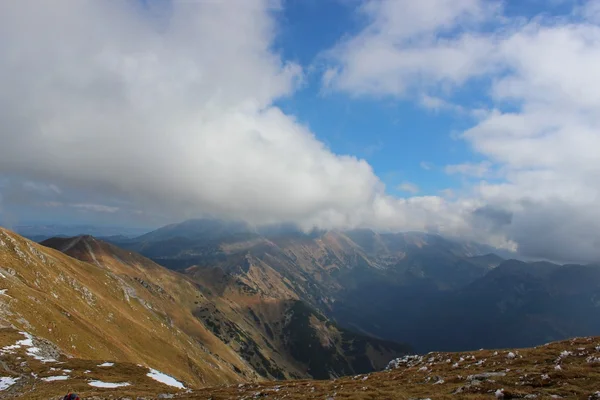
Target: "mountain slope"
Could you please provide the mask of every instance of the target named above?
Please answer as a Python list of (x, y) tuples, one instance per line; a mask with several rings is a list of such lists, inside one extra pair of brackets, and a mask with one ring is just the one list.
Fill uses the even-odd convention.
[(168, 271), (164, 279), (166, 289), (145, 286), (143, 282), (114, 272), (100, 263), (95, 264), (79, 261), (55, 250), (34, 243), (0, 228), (0, 323), (51, 341), (67, 355), (87, 359), (104, 359), (142, 364), (161, 370), (195, 386), (244, 381), (257, 378), (255, 372), (233, 351), (221, 341), (190, 313), (179, 309), (173, 295), (191, 300), (202, 297), (202, 293), (191, 283), (179, 285), (177, 292), (171, 292), (167, 284), (174, 274)]
[[(379, 234), (369, 230), (337, 231), (317, 231), (306, 234), (293, 229), (249, 230), (230, 231), (231, 225), (226, 224), (208, 239), (193, 239), (192, 237), (206, 237), (204, 223), (197, 221), (172, 226), (123, 244), (127, 248), (138, 249), (160, 264), (193, 276), (195, 280), (214, 280), (215, 275), (242, 283), (258, 294), (283, 300), (296, 299), (304, 301), (324, 315), (337, 321), (341, 326), (370, 335), (397, 341), (405, 341), (402, 330), (388, 329), (386, 319), (392, 319), (393, 325), (402, 324), (406, 315), (419, 313), (422, 299), (444, 291), (457, 289), (483, 276), (501, 261), (500, 257), (489, 255), (490, 248), (472, 243), (463, 243), (424, 233)], [(208, 226), (214, 226), (216, 222), (211, 220)], [(199, 231), (192, 234), (193, 228)]]
[(600, 377), (600, 337), (586, 337), (561, 342), (557, 342), (535, 348), (495, 350), (485, 350), (456, 353), (444, 353), (436, 352), (421, 356), (409, 356), (393, 361), (387, 371), (326, 381), (306, 381), (268, 382), (248, 385), (203, 389), (175, 396), (182, 399), (201, 399), (210, 398), (214, 400), (253, 398), (296, 399), (348, 399), (357, 400), (388, 399), (392, 400), (423, 399), (448, 400), (453, 399), (554, 399), (558, 398), (588, 400), (600, 399), (598, 384)]
[(413, 337), (417, 349), (424, 341), (435, 342), (439, 349), (451, 349), (455, 346), (476, 348), (481, 347), (530, 346), (567, 337), (593, 335), (600, 332), (600, 268), (596, 266), (566, 265), (562, 266), (549, 263), (526, 263), (514, 260), (508, 260), (486, 275), (458, 291), (445, 294), (427, 304), (420, 318), (412, 320), (411, 324), (420, 324), (430, 332), (443, 328), (446, 334), (442, 337), (420, 335), (421, 339), (417, 340), (417, 333)]
[(598, 383), (600, 379), (600, 337), (586, 337), (548, 344), (534, 348), (488, 350), (454, 353), (433, 352), (422, 356), (412, 355), (393, 360), (386, 371), (345, 377), (333, 380), (302, 380), (259, 382), (194, 389), (182, 389), (182, 384), (163, 374), (135, 364), (71, 358), (55, 353), (56, 361), (35, 359), (48, 347), (36, 337), (28, 338), (13, 329), (0, 329), (0, 394), (0, 398), (54, 399), (58, 400), (69, 391), (75, 391), (85, 399), (139, 398), (150, 399), (208, 399), (219, 400), (260, 398), (275, 399), (352, 399), (356, 400), (385, 399), (401, 400), (412, 399), (506, 399), (513, 398), (540, 399), (561, 398), (591, 400), (600, 398)]
[[(140, 284), (149, 292), (161, 297), (169, 296), (170, 301), (163, 307), (172, 324), (183, 329), (191, 324), (190, 317), (195, 324), (199, 322), (231, 349), (261, 376), (274, 379), (311, 377), (324, 379), (335, 376), (360, 372), (368, 372), (383, 368), (388, 360), (408, 351), (406, 346), (364, 337), (350, 333), (329, 322), (323, 316), (293, 297), (277, 295), (274, 287), (264, 287), (264, 291), (259, 293), (241, 280), (224, 273), (218, 268), (212, 268), (202, 271), (189, 270), (186, 276), (170, 271), (135, 253), (87, 236), (72, 238), (58, 238), (45, 241), (44, 245), (56, 248), (75, 258), (95, 264), (110, 271), (125, 280)], [(304, 355), (312, 353), (319, 356), (326, 368), (316, 369)], [(200, 292), (194, 298), (184, 289), (191, 285)], [(264, 274), (256, 278), (266, 284), (271, 281)], [(240, 259), (243, 269), (245, 259)]]
[(122, 362), (109, 362), (105, 360), (90, 360), (71, 357), (62, 353), (48, 342), (32, 335), (9, 328), (0, 328), (0, 398), (53, 399), (62, 399), (65, 394), (72, 391), (79, 393), (85, 399), (97, 399), (114, 398), (115, 394), (120, 398), (167, 398), (172, 397), (186, 389), (184, 384), (159, 371), (132, 363)]
[[(548, 263), (525, 263), (514, 260), (507, 261), (492, 252), (490, 247), (417, 232), (383, 234), (364, 229), (345, 231), (315, 231), (308, 234), (292, 229), (227, 230), (227, 224), (208, 239), (181, 238), (177, 236), (178, 225), (171, 226), (169, 239), (143, 242), (157, 262), (185, 273), (196, 281), (213, 280), (216, 275), (225, 282), (232, 282), (259, 297), (271, 297), (283, 300), (301, 300), (342, 327), (368, 335), (389, 340), (410, 343), (417, 351), (444, 350), (462, 350), (485, 347), (508, 346), (528, 346), (578, 335), (600, 335), (600, 318), (597, 310), (599, 281), (593, 266), (558, 266)], [(186, 229), (203, 225), (202, 220), (183, 225)], [(217, 289), (227, 291), (228, 283)], [(135, 238), (129, 245), (137, 246)]]

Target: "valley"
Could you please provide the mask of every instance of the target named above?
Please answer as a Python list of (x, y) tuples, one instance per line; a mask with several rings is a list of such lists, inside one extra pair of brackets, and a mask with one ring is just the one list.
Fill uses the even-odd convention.
[(212, 282), (216, 276), (239, 282), (252, 291), (283, 299), (298, 298), (345, 328), (390, 341), (407, 343), (420, 353), (437, 350), (460, 351), (482, 348), (531, 346), (575, 336), (588, 336), (600, 333), (600, 320), (597, 316), (600, 296), (600, 266), (517, 261), (512, 254), (475, 243), (449, 239), (436, 235), (414, 232), (392, 234), (378, 233), (368, 230), (300, 232), (288, 226), (255, 228), (243, 223), (221, 223), (216, 220), (190, 220), (180, 224), (174, 224), (137, 238), (115, 244), (138, 251), (159, 263), (201, 281)]
[[(387, 398), (411, 398), (433, 379), (458, 385), (462, 380), (439, 374), (413, 388), (413, 364), (400, 377), (397, 370), (381, 372), (391, 360), (410, 354), (430, 354), (441, 351), (460, 352), (458, 358), (472, 357), (478, 349), (534, 348), (545, 343), (578, 336), (591, 338), (600, 331), (598, 313), (600, 267), (592, 265), (561, 265), (508, 260), (491, 252), (490, 247), (420, 233), (380, 234), (367, 230), (298, 232), (288, 227), (259, 230), (246, 225), (209, 220), (191, 220), (135, 238), (114, 237), (104, 240), (87, 235), (49, 238), (38, 244), (5, 229), (0, 230), (0, 304), (6, 379), (15, 394), (50, 387), (58, 394), (68, 386), (98, 398), (113, 392), (108, 388), (90, 388), (89, 382), (125, 383), (118, 392), (150, 398), (159, 394), (184, 398), (202, 398), (205, 387), (218, 398), (245, 398), (250, 392), (289, 398), (316, 398), (336, 388), (336, 382), (346, 382), (347, 398), (372, 398), (373, 391)], [(158, 371), (185, 386), (187, 391), (159, 386), (147, 379), (148, 371)], [(59, 368), (17, 346), (19, 334), (28, 338), (54, 363), (67, 363)], [(404, 379), (405, 394), (386, 392), (390, 380)], [(470, 394), (475, 397), (493, 390), (487, 379)], [(432, 393), (447, 396), (447, 384), (437, 383)], [(56, 370), (63, 371), (56, 382), (42, 380)], [(354, 387), (356, 377), (379, 384)], [(110, 374), (98, 365), (113, 364)], [(477, 353), (490, 359), (491, 350)], [(303, 391), (303, 385), (310, 386), (310, 394)]]

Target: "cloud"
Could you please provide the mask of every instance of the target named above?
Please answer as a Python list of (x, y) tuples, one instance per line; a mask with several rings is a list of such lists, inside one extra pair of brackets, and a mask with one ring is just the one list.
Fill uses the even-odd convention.
[(465, 108), (457, 104), (452, 103), (442, 98), (436, 96), (432, 96), (427, 94), (422, 94), (420, 99), (420, 103), (424, 108), (438, 112), (443, 110), (447, 111), (451, 111), (455, 113), (461, 113), (465, 112)]
[(0, 64), (2, 143), (0, 150), (0, 172), (52, 183), (62, 188), (91, 188), (107, 195), (130, 198), (148, 207), (168, 210), (179, 217), (208, 213), (260, 219), (318, 219), (318, 214), (338, 210), (342, 214), (372, 201), (380, 183), (367, 163), (354, 157), (333, 155), (310, 131), (273, 105), (274, 100), (292, 93), (303, 71), (299, 65), (284, 62), (271, 49), (275, 33), (273, 1), (256, 0), (228, 2), (176, 2), (157, 19), (137, 2), (9, 2), (0, 4), (0, 31), (3, 38), (3, 60)]
[(584, 18), (595, 23), (600, 23), (600, 1), (596, 0), (590, 0), (586, 2), (578, 10), (582, 16)]
[(468, 163), (449, 165), (445, 166), (445, 172), (448, 174), (461, 174), (467, 176), (482, 178), (488, 174), (492, 165), (490, 161), (485, 161), (478, 163)]
[(415, 194), (419, 192), (420, 191), (419, 187), (415, 184), (410, 182), (403, 182), (398, 186), (398, 190), (406, 192), (411, 194)]
[(140, 2), (64, 0), (53, 2), (24, 1), (0, 3), (0, 43), (3, 50), (0, 62), (0, 142), (0, 174), (57, 188), (61, 192), (38, 194), (35, 200), (98, 213), (124, 213), (119, 201), (146, 215), (159, 214), (171, 220), (208, 215), (245, 219), (254, 223), (295, 222), (306, 228), (367, 226), (383, 229), (423, 230), (438, 223), (450, 230), (463, 225), (454, 210), (445, 217), (437, 214), (455, 206), (440, 203), (438, 198), (397, 199), (386, 194), (385, 187), (366, 161), (347, 155), (334, 154), (311, 131), (275, 105), (277, 100), (293, 94), (304, 74), (301, 66), (284, 61), (273, 49), (277, 31), (276, 16), (281, 4), (272, 0), (252, 0), (220, 2)]
[(431, 170), (435, 167), (434, 166), (432, 163), (424, 161), (421, 161), (420, 164), (419, 164), (422, 169), (427, 170)]
[[(399, 0), (368, 0), (360, 10), (369, 23), (361, 32), (342, 41), (323, 55), (333, 63), (326, 71), (323, 80), (327, 87), (356, 95), (385, 95), (402, 96), (411, 92), (413, 88), (442, 83), (451, 86), (459, 85), (476, 76), (482, 76), (494, 67), (494, 46), (486, 37), (476, 32), (468, 32), (468, 28), (476, 27), (497, 15), (500, 3), (494, 1), (472, 0), (427, 0), (421, 1)], [(424, 95), (421, 100), (423, 106), (435, 108), (449, 103), (436, 96)], [(447, 35), (460, 29), (458, 36)]]
[(475, 224), (484, 224), (486, 230), (490, 230), (497, 231), (512, 223), (513, 213), (509, 211), (494, 207), (489, 205), (485, 205), (472, 211), (472, 216)]
[[(447, 166), (444, 171), (451, 174), (458, 173), (481, 179), (454, 199), (454, 205), (461, 210), (470, 209), (470, 214), (461, 213), (473, 231), (485, 232), (487, 240), (506, 240), (517, 245), (521, 253), (532, 256), (574, 261), (600, 261), (598, 201), (600, 197), (600, 118), (597, 111), (600, 105), (600, 36), (599, 1), (584, 2), (580, 7), (573, 2), (571, 12), (560, 16), (539, 15), (531, 19), (507, 17), (498, 3), (474, 0), (455, 2), (436, 0), (420, 2), (371, 0), (362, 11), (369, 24), (357, 34), (344, 39), (328, 52), (329, 67), (337, 72), (328, 79), (329, 88), (356, 96), (408, 98), (434, 110), (457, 104), (457, 111), (466, 109), (474, 120), (473, 126), (458, 136), (485, 160), (479, 163), (465, 162)], [(502, 210), (512, 216), (511, 223), (496, 224), (481, 216), (481, 210)], [(499, 173), (490, 176), (491, 166)]]
[[(380, 230), (427, 230), (508, 247), (517, 245), (523, 254), (577, 261), (600, 260), (598, 200), (600, 196), (600, 118), (597, 112), (600, 102), (600, 36), (595, 1), (562, 17), (511, 18), (503, 14), (500, 3), (481, 0), (368, 0), (358, 10), (367, 25), (356, 34), (347, 36), (322, 55), (327, 67), (322, 80), (327, 89), (356, 96), (405, 98), (434, 109), (463, 110), (475, 120), (459, 137), (503, 175), (489, 182), (481, 165), (458, 162), (448, 170), (483, 177), (480, 181), (450, 197), (430, 196), (392, 197), (366, 160), (334, 153), (305, 126), (276, 106), (279, 99), (292, 95), (305, 76), (302, 66), (286, 61), (274, 50), (278, 30), (276, 18), (282, 4), (273, 0), (213, 2), (122, 2), (65, 0), (56, 2), (23, 1), (0, 2), (0, 125), (0, 174), (36, 184), (20, 186), (16, 197), (45, 199), (92, 212), (122, 215), (125, 204), (145, 215), (162, 214), (172, 220), (205, 215), (239, 218), (258, 223), (295, 222), (304, 227), (370, 227)], [(480, 98), (476, 105), (455, 94), (475, 86)], [(4, 208), (11, 202), (11, 188), (0, 188)], [(73, 192), (88, 194), (68, 200)]]
[(117, 213), (120, 209), (119, 207), (109, 206), (100, 204), (84, 203), (67, 203), (52, 201), (48, 202), (44, 202), (42, 206), (55, 208), (64, 207), (70, 207), (81, 211), (97, 213)]

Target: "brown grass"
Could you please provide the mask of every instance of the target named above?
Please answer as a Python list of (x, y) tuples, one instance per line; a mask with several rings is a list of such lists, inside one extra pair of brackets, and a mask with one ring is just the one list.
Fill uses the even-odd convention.
[[(460, 353), (432, 353), (425, 356), (422, 361), (412, 366), (403, 366), (394, 370), (327, 381), (300, 381), (274, 382), (213, 388), (196, 391), (192, 394), (180, 394), (178, 398), (223, 400), (247, 398), (296, 399), (400, 400), (417, 399), (494, 399), (497, 389), (504, 389), (504, 398), (523, 398), (534, 395), (539, 399), (553, 398), (552, 396), (571, 399), (586, 399), (600, 389), (600, 364), (587, 362), (589, 357), (600, 357), (600, 352), (596, 348), (600, 343), (600, 338), (579, 338), (530, 349), (513, 350), (517, 357), (513, 359), (506, 358), (509, 350), (464, 352)], [(487, 372), (502, 372), (507, 375), (482, 380), (477, 384), (468, 376)], [(562, 351), (570, 351), (574, 354), (559, 358)], [(561, 365), (562, 370), (556, 370), (555, 365)], [(453, 366), (458, 361), (459, 367)], [(426, 371), (420, 369), (427, 367)]]

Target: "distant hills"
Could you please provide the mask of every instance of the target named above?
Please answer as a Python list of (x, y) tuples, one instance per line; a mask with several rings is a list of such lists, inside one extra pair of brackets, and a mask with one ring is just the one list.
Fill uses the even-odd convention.
[[(194, 337), (189, 327), (198, 325), (204, 342), (209, 336), (216, 345), (214, 355), (228, 359), (219, 352), (231, 353), (236, 361), (228, 360), (233, 379), (266, 378), (325, 378), (380, 369), (392, 356), (410, 351), (462, 351), (483, 348), (530, 346), (575, 336), (600, 335), (600, 267), (596, 265), (559, 265), (547, 262), (525, 262), (506, 258), (488, 246), (418, 232), (396, 233), (377, 233), (370, 230), (338, 230), (303, 232), (288, 224), (257, 228), (245, 223), (200, 219), (170, 225), (136, 237), (111, 236), (102, 240), (89, 236), (49, 239), (42, 243), (95, 268), (108, 271), (120, 284), (123, 279), (146, 304), (155, 304), (152, 309), (166, 318), (164, 323)], [(21, 246), (37, 246), (25, 240)], [(139, 292), (158, 297), (140, 297)], [(166, 292), (172, 300), (161, 299)], [(320, 363), (311, 362), (317, 355)]]
[(409, 343), (419, 351), (476, 349), (482, 347), (529, 346), (574, 336), (600, 334), (600, 320), (597, 305), (600, 294), (599, 268), (595, 266), (567, 265), (563, 266), (550, 263), (528, 263), (504, 258), (512, 255), (478, 243), (453, 240), (436, 235), (415, 232), (383, 234), (364, 229), (344, 231), (315, 231), (307, 234), (289, 226), (256, 229), (247, 224), (206, 219), (174, 224), (136, 238), (113, 242), (118, 245), (142, 253), (161, 265), (209, 281), (215, 276), (240, 282), (263, 296), (299, 299), (346, 328), (383, 339)]
[(55, 224), (33, 224), (29, 225), (19, 225), (12, 227), (12, 231), (31, 240), (38, 242), (54, 237), (71, 237), (85, 234), (103, 238), (108, 237), (117, 240), (126, 240), (127, 238), (136, 237), (147, 232), (147, 229), (135, 228), (130, 228), (114, 226), (100, 226), (79, 224), (77, 225)]
[(139, 254), (89, 236), (47, 239), (41, 246), (7, 230), (0, 229), (0, 327), (11, 327), (48, 341), (64, 355), (84, 359), (101, 359), (133, 363), (160, 370), (194, 387), (269, 379), (310, 378), (324, 379), (382, 369), (390, 359), (409, 352), (407, 345), (373, 338), (343, 329), (317, 310), (294, 296), (272, 296), (254, 289), (236, 277), (221, 273), (216, 268), (213, 274), (195, 274), (193, 268), (184, 274), (167, 269)]
[[(206, 387), (276, 379), (327, 379), (382, 370), (390, 360), (413, 351), (468, 351), (481, 348), (507, 348), (533, 346), (570, 337), (600, 335), (600, 265), (559, 265), (547, 262), (526, 262), (504, 258), (488, 246), (418, 232), (383, 234), (367, 230), (302, 232), (287, 224), (258, 229), (243, 223), (210, 220), (190, 220), (132, 238), (115, 235), (103, 240), (88, 235), (50, 238), (38, 244), (0, 228), (0, 338), (31, 335), (44, 357), (68, 359), (79, 385), (86, 385), (85, 369), (103, 379), (109, 379), (88, 360), (110, 360), (118, 364), (119, 380), (132, 370), (136, 387), (131, 393), (149, 393), (162, 388), (143, 377), (153, 369), (166, 373), (188, 387)], [(14, 392), (42, 384), (36, 376), (14, 372), (26, 368), (42, 371), (43, 365), (35, 363), (25, 367), (15, 365), (5, 380)], [(18, 356), (8, 342), (0, 346), (5, 355)]]

